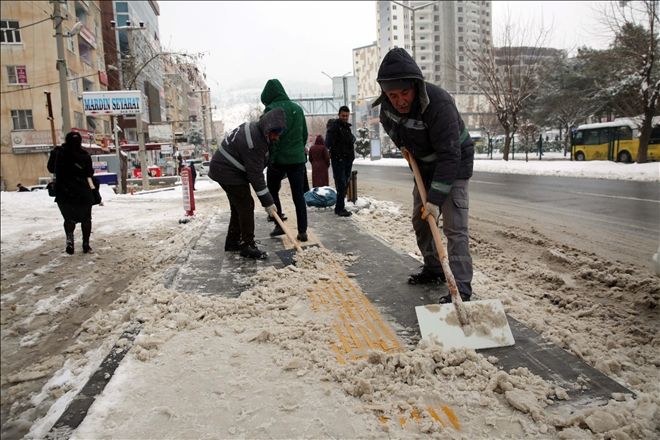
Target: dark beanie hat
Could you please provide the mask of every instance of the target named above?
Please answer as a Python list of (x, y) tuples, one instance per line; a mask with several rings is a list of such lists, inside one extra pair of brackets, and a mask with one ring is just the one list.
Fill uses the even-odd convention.
[(80, 147), (82, 144), (82, 137), (80, 133), (76, 132), (70, 132), (66, 134), (65, 139), (65, 143), (69, 145), (74, 146)]
[(383, 91), (387, 92), (393, 90), (401, 89), (403, 90), (408, 89), (413, 87), (413, 80), (409, 79), (395, 79), (391, 80), (381, 80), (380, 85)]
[(323, 136), (319, 135), (316, 138), (315, 143), (313, 144), (318, 145), (324, 145), (324, 141)]

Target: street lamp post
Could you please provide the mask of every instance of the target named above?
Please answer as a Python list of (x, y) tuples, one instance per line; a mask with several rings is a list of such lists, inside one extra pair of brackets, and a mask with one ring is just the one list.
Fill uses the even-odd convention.
[[(343, 90), (343, 95), (344, 105), (348, 107), (348, 95), (347, 76), (352, 72), (348, 71), (350, 72), (347, 72), (341, 76), (342, 80)], [(323, 71), (320, 72), (323, 74), (332, 80), (333, 80), (333, 77), (332, 77)]]
[(397, 1), (391, 1), (394, 3), (404, 8), (408, 9), (411, 13), (411, 33), (412, 55), (413, 59), (417, 62), (416, 57), (416, 52), (415, 31), (415, 12), (421, 9), (433, 4), (434, 2), (425, 3), (425, 4), (413, 7), (407, 5)]

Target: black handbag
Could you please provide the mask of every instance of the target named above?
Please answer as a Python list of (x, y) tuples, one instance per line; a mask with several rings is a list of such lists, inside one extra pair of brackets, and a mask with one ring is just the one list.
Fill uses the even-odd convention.
[(100, 193), (100, 182), (96, 177), (92, 177), (92, 183), (94, 187), (92, 190), (93, 201), (93, 205), (98, 205), (102, 203), (102, 197)]
[(48, 190), (48, 195), (51, 197), (56, 197), (56, 188), (55, 181), (53, 180), (46, 185), (46, 189)]

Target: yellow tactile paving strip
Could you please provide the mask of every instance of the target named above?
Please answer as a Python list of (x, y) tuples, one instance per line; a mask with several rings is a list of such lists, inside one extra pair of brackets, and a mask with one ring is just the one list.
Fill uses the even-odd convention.
[[(347, 361), (364, 359), (370, 350), (378, 350), (386, 352), (400, 352), (406, 350), (394, 331), (383, 318), (361, 289), (337, 263), (331, 272), (337, 275), (332, 279), (321, 279), (311, 288), (307, 292), (315, 312), (327, 313), (334, 317), (333, 327), (338, 339), (330, 345), (339, 363), (344, 365)], [(405, 427), (406, 423), (411, 419), (417, 422), (421, 421), (424, 410), (443, 429), (450, 426), (457, 430), (461, 430), (460, 422), (454, 411), (446, 405), (437, 405), (424, 408), (413, 408), (409, 414), (401, 414), (397, 421), (401, 427)], [(323, 246), (316, 236), (308, 230), (309, 241), (301, 244), (307, 246), (311, 244)], [(289, 249), (294, 246), (287, 237), (282, 236), (284, 247)], [(382, 414), (379, 418), (380, 423), (387, 425), (391, 419)]]
[(343, 364), (348, 360), (357, 360), (365, 357), (369, 350), (381, 350), (387, 352), (394, 352), (404, 350), (403, 346), (394, 332), (360, 289), (338, 265), (335, 271), (336, 277), (330, 280), (319, 280), (313, 289), (308, 291), (313, 310), (331, 314), (335, 317), (333, 326), (338, 339), (332, 347), (337, 355), (337, 361)]

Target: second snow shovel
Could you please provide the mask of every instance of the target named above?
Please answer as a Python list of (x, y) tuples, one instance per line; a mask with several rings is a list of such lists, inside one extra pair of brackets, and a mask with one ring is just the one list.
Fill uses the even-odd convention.
[[(451, 297), (452, 304), (434, 304), (423, 306), (417, 306), (415, 309), (420, 327), (420, 332), (423, 339), (431, 340), (435, 339), (442, 344), (443, 349), (460, 348), (469, 348), (476, 349), (509, 346), (515, 343), (503, 306), (500, 301), (495, 299), (463, 302), (458, 291), (455, 279), (451, 270), (446, 250), (443, 244), (440, 232), (437, 225), (437, 219), (429, 213), (426, 218), (432, 233), (439, 259), (441, 263)], [(426, 191), (418, 166), (414, 158), (407, 150), (403, 148), (403, 155), (412, 168), (416, 184), (423, 206), (425, 206), (427, 198)]]
[(280, 217), (277, 213), (273, 213), (273, 217), (285, 233), (285, 234), (294, 245), (295, 251), (287, 249), (280, 251), (276, 252), (285, 265), (293, 264), (293, 254), (296, 252), (301, 252), (302, 248), (298, 242), (296, 238), (291, 232), (284, 224)]

